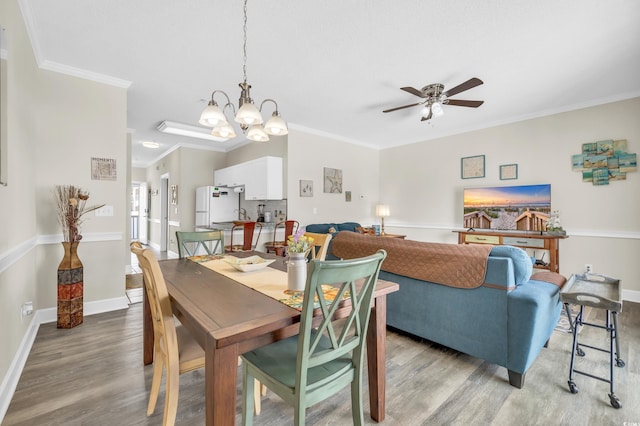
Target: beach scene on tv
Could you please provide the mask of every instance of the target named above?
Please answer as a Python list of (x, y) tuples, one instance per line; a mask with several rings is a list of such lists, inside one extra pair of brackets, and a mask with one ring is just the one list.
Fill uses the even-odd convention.
[(551, 202), (550, 184), (530, 185), (478, 188), (464, 188), (464, 228), (529, 231), (545, 231), (547, 221), (551, 213)]

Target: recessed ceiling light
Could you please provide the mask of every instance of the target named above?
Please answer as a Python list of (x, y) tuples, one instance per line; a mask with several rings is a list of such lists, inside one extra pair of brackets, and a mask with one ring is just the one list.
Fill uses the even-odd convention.
[(160, 144), (156, 142), (150, 141), (144, 141), (143, 140), (142, 145), (147, 148), (155, 149), (159, 148)]
[(196, 126), (170, 121), (163, 121), (158, 125), (157, 129), (162, 132), (203, 139), (222, 142), (228, 140), (228, 138), (217, 137), (212, 135), (210, 129), (204, 127)]

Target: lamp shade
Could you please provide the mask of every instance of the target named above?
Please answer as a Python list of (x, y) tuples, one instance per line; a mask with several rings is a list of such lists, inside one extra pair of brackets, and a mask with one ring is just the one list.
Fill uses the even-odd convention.
[(233, 128), (230, 124), (226, 123), (214, 127), (211, 134), (218, 137), (226, 139), (230, 139), (236, 137), (236, 134)]
[(270, 119), (269, 119), (265, 125), (265, 130), (268, 134), (273, 135), (284, 135), (288, 134), (288, 129), (285, 121), (275, 112), (274, 112)]
[(444, 113), (444, 111), (440, 102), (437, 101), (433, 103), (431, 107), (431, 110), (434, 116), (437, 117), (442, 116)]
[(263, 120), (261, 115), (259, 111), (253, 103), (249, 102), (245, 102), (240, 108), (237, 113), (235, 119), (236, 122), (249, 126), (256, 124), (262, 124)]
[(258, 142), (265, 142), (269, 140), (269, 137), (262, 126), (257, 123), (249, 128), (247, 135), (247, 139)]
[(224, 124), (227, 123), (226, 117), (215, 103), (209, 102), (209, 104), (202, 112), (199, 120), (199, 124), (209, 127), (215, 127), (220, 124)]
[(376, 206), (376, 216), (379, 217), (388, 217), (390, 214), (390, 210), (388, 205), (384, 204), (380, 204)]

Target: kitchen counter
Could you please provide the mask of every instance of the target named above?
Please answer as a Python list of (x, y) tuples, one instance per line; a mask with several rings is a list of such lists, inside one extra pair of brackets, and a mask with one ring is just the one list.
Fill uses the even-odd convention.
[[(210, 227), (198, 227), (198, 229), (209, 229), (213, 230), (218, 229), (226, 230), (230, 230), (234, 227), (234, 222), (213, 222)], [(276, 223), (274, 222), (257, 222), (262, 224), (263, 228), (263, 231), (268, 230), (274, 230)]]
[[(256, 245), (256, 250), (264, 252), (265, 250), (265, 244), (273, 242), (274, 234), (275, 222), (260, 222), (263, 226), (262, 231)], [(224, 231), (225, 244), (228, 245), (231, 240), (231, 231), (234, 225), (234, 222), (215, 222), (217, 223), (212, 223), (210, 227), (196, 227), (194, 231), (220, 230)], [(243, 230), (241, 227), (237, 227), (234, 231), (234, 244), (236, 244), (236, 238), (240, 241), (243, 234)], [(256, 227), (255, 233), (257, 234), (258, 228)]]

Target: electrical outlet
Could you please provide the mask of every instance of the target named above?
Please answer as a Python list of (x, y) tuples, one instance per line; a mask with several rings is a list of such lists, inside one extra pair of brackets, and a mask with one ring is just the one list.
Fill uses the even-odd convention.
[(593, 268), (592, 264), (585, 264), (585, 273), (591, 273), (593, 272)]
[(21, 314), (23, 318), (26, 316), (32, 315), (33, 311), (33, 302), (29, 301), (24, 303), (21, 310)]

